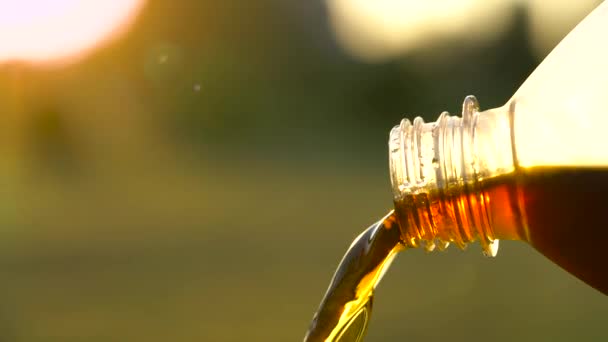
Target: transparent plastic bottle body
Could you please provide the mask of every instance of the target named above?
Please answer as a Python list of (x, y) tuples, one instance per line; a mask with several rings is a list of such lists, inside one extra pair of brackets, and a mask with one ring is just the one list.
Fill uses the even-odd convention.
[(389, 143), (391, 176), (396, 212), (400, 223), (403, 240), (410, 246), (424, 245), (427, 249), (444, 248), (451, 242), (463, 247), (471, 241), (479, 240), (486, 254), (496, 255), (499, 239), (523, 240), (527, 242), (562, 267), (597, 289), (608, 294), (608, 274), (601, 251), (604, 244), (608, 243), (608, 215), (603, 213), (608, 203), (608, 95), (608, 20), (608, 3), (603, 3), (568, 35), (543, 62), (504, 106), (481, 112), (475, 99), (468, 96), (463, 106), (462, 118), (443, 113), (435, 123), (424, 123), (419, 117), (411, 123), (406, 120), (392, 130)]

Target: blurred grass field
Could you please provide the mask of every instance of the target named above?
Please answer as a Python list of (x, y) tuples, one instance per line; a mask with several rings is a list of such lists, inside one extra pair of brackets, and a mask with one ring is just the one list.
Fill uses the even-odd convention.
[[(382, 169), (344, 168), (321, 164), (317, 166), (253, 165), (249, 163), (169, 177), (177, 181), (158, 187), (167, 178), (166, 170), (144, 177), (126, 178), (110, 187), (99, 187), (97, 180), (86, 181), (96, 192), (77, 196), (38, 184), (22, 192), (34, 193), (43, 206), (21, 209), (13, 220), (22, 229), (4, 232), (0, 256), (3, 302), (0, 318), (4, 341), (124, 341), (144, 339), (151, 341), (175, 340), (192, 341), (279, 341), (300, 340), (336, 265), (354, 236), (389, 208), (387, 184)], [(601, 340), (605, 334), (605, 297), (560, 269), (522, 243), (503, 242), (497, 259), (482, 258), (478, 245), (463, 253), (454, 247), (443, 253), (425, 253), (416, 249), (401, 254), (378, 289), (368, 341), (417, 340), (475, 340), (482, 335), (497, 341), (528, 340), (569, 341), (582, 335), (588, 340)], [(117, 197), (121, 200), (91, 202), (91, 198)], [(247, 169), (249, 176), (246, 180), (233, 170)], [(66, 221), (55, 218), (65, 214), (72, 218)], [(149, 205), (157, 199), (163, 206)], [(179, 225), (186, 217), (189, 225)], [(35, 199), (22, 199), (31, 204)]]

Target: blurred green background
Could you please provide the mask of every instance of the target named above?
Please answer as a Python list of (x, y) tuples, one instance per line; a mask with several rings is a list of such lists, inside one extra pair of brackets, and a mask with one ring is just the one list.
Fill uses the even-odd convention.
[[(119, 38), (70, 63), (50, 66), (10, 61), (0, 65), (0, 309), (0, 341), (301, 341), (337, 264), (353, 237), (392, 208), (386, 147), (389, 129), (403, 118), (420, 115), (433, 122), (443, 110), (458, 114), (465, 95), (476, 94), (483, 109), (503, 105), (548, 52), (597, 2), (585, 1), (573, 8), (569, 2), (509, 1), (442, 1), (425, 9), (411, 1), (396, 2), (263, 0), (251, 1), (148, 1), (130, 27)], [(400, 255), (378, 289), (367, 341), (471, 341), (544, 341), (605, 341), (608, 306), (605, 296), (581, 283), (523, 243), (502, 241), (497, 259), (483, 258), (477, 245), (464, 253), (454, 247), (443, 253), (412, 251)], [(368, 25), (373, 19), (364, 15), (375, 15), (383, 25)], [(375, 12), (365, 6), (386, 6)]]

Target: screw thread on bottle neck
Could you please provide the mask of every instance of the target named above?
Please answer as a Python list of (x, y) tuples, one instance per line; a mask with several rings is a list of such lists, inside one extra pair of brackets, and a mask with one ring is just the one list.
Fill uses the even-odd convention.
[(480, 181), (487, 172), (485, 163), (480, 163), (479, 136), (477, 129), (479, 117), (479, 107), (476, 98), (471, 95), (464, 100), (462, 117), (451, 116), (445, 111), (435, 123), (426, 123), (419, 117), (412, 122), (405, 119), (391, 131), (389, 140), (390, 170), (396, 213), (401, 227), (403, 243), (411, 247), (417, 247), (422, 244), (429, 250), (446, 248), (451, 242), (463, 248), (472, 241), (479, 240), (486, 255), (495, 256), (498, 246), (498, 241), (494, 236), (488, 208), (489, 198), (480, 187)]

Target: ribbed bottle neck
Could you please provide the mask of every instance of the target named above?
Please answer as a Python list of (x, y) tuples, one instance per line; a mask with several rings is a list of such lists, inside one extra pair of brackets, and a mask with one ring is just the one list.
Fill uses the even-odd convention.
[(464, 100), (462, 117), (451, 116), (445, 111), (435, 123), (425, 123), (419, 116), (412, 123), (406, 119), (392, 129), (389, 140), (390, 172), (396, 212), (401, 225), (403, 242), (412, 247), (422, 244), (430, 251), (436, 247), (442, 249), (452, 242), (463, 248), (470, 242), (479, 240), (486, 255), (496, 255), (499, 241), (495, 238), (488, 208), (490, 199), (481, 189), (481, 181), (514, 171), (511, 133), (512, 119), (508, 111), (501, 108), (480, 113), (478, 102), (472, 95)]

